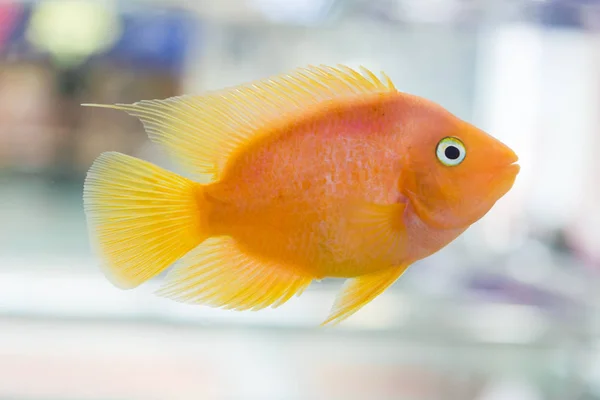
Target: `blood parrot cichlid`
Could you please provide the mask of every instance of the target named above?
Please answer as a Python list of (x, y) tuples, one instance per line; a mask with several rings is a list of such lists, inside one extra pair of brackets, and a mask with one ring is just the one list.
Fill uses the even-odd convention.
[(92, 242), (103, 261), (103, 269), (108, 279), (123, 290), (137, 287), (172, 266), (158, 294), (181, 302), (240, 310), (255, 310), (281, 305), (315, 281), (329, 277), (348, 279), (324, 324), (341, 322), (391, 286), (411, 264), (440, 250), (486, 214), (512, 186), (519, 171), (516, 154), (503, 143), (430, 101), (398, 91), (384, 73), (380, 79), (367, 69), (354, 70), (347, 67), (313, 66), (207, 94), (113, 105), (90, 105), (122, 110), (140, 119), (151, 140), (161, 146), (191, 174), (189, 179), (142, 160), (116, 152), (102, 153), (90, 168), (84, 186), (84, 205)]

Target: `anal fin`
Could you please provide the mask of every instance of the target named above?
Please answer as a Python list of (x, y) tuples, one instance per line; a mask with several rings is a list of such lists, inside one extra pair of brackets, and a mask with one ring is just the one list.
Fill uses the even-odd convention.
[(293, 266), (282, 265), (257, 259), (243, 252), (232, 237), (214, 237), (207, 240), (180, 260), (173, 270), (168, 274), (166, 283), (156, 294), (180, 302), (236, 310), (259, 310), (270, 306), (276, 307), (288, 301), (292, 296), (300, 294), (312, 282), (313, 277), (296, 270)]
[(347, 280), (341, 292), (340, 292), (328, 317), (321, 325), (325, 325), (330, 324), (335, 325), (346, 319), (355, 313), (382, 293), (398, 279), (404, 272), (408, 268), (409, 264), (395, 267)]

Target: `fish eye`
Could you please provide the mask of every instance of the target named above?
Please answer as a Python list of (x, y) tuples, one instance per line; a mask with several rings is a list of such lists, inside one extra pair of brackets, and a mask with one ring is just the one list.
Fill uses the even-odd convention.
[(438, 144), (436, 148), (436, 155), (438, 159), (443, 165), (448, 166), (456, 166), (460, 164), (464, 159), (466, 155), (466, 150), (464, 144), (458, 138), (452, 137), (444, 137)]

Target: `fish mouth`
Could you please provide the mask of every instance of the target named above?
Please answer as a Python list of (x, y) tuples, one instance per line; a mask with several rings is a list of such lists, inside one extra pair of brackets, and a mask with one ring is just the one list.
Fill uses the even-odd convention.
[(515, 152), (507, 148), (504, 153), (503, 157), (500, 158), (504, 160), (500, 163), (495, 165), (490, 168), (494, 174), (498, 174), (504, 176), (508, 176), (517, 175), (520, 171), (519, 158)]
[(510, 191), (514, 184), (517, 176), (519, 174), (521, 166), (516, 161), (499, 168), (495, 169), (493, 173), (494, 179), (497, 183), (495, 185), (495, 189), (490, 192), (490, 198), (495, 198), (496, 200), (502, 197), (509, 191)]
[(512, 175), (516, 176), (520, 171), (520, 165), (517, 160), (501, 168), (501, 174), (510, 176)]
[(514, 162), (505, 167), (506, 173), (508, 173), (516, 176), (520, 171), (520, 164), (517, 163), (519, 162)]

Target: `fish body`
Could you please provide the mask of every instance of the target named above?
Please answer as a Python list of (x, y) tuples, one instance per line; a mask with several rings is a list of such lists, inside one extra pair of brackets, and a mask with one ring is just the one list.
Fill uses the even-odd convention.
[(390, 80), (376, 78), (371, 72), (323, 66), (300, 69), (287, 74), (201, 96), (185, 96), (159, 101), (145, 101), (130, 105), (105, 106), (124, 110), (141, 119), (151, 139), (163, 146), (190, 171), (209, 180), (202, 184), (120, 153), (103, 153), (89, 171), (84, 190), (85, 206), (93, 240), (105, 263), (105, 272), (112, 282), (123, 288), (135, 287), (176, 263), (159, 294), (181, 301), (242, 310), (281, 305), (315, 280), (329, 277), (349, 278), (325, 323), (339, 322), (350, 316), (394, 283), (411, 264), (443, 248), (489, 211), (495, 202), (510, 189), (519, 170), (513, 150), (434, 103), (396, 90)]
[[(332, 277), (350, 278), (422, 258), (456, 237), (461, 229), (428, 230), (410, 208), (404, 210), (404, 226), (399, 228), (404, 233), (386, 237), (365, 235), (362, 224), (354, 224), (347, 214), (364, 204), (390, 205), (407, 204), (398, 184), (407, 150), (405, 144), (394, 134), (403, 122), (402, 111), (408, 98), (404, 95), (395, 95), (386, 99), (379, 98), (341, 104), (333, 116), (330, 112), (310, 114), (299, 123), (274, 134), (232, 159), (221, 180), (205, 191), (209, 196), (220, 201), (211, 222), (216, 234), (232, 236), (250, 252), (258, 256), (270, 252), (269, 256), (294, 265), (317, 278)], [(426, 241), (430, 246), (419, 246)], [(389, 241), (387, 248), (382, 241)], [(370, 245), (372, 250), (364, 251)]]

